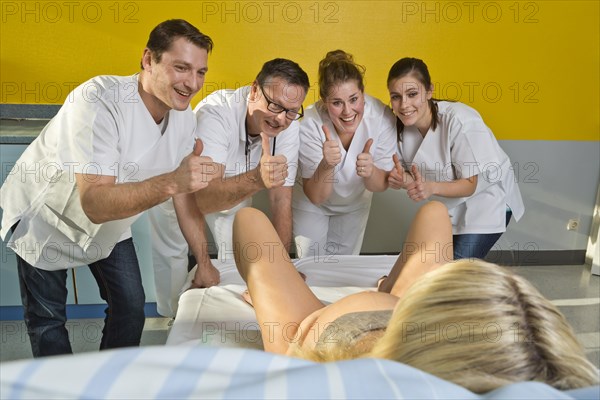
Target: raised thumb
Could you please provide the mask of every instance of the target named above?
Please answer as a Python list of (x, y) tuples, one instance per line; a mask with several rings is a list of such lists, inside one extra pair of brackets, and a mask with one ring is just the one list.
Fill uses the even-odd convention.
[(192, 153), (197, 156), (200, 156), (203, 150), (203, 142), (198, 138), (196, 138), (195, 141), (194, 148)]
[(262, 154), (264, 155), (268, 155), (270, 154), (270, 150), (269, 137), (265, 134), (262, 131), (260, 134), (261, 138)]

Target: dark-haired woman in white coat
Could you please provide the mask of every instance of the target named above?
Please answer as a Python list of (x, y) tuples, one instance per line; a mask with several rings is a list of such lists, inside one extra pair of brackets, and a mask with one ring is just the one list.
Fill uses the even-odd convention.
[(512, 215), (518, 221), (524, 213), (524, 207), (510, 160), (476, 110), (460, 102), (437, 101), (432, 98), (433, 87), (427, 67), (423, 61), (415, 58), (403, 58), (392, 66), (387, 81), (392, 108), (397, 118), (398, 154), (395, 158), (395, 166), (388, 178), (389, 186), (395, 189), (405, 189), (412, 200), (436, 199), (445, 203), (449, 210), (453, 228), (454, 258), (484, 258), (505, 230)]

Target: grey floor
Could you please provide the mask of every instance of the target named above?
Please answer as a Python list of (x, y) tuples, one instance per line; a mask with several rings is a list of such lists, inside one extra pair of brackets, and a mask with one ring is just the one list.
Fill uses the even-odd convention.
[[(573, 327), (589, 358), (596, 366), (600, 368), (600, 276), (591, 275), (589, 267), (573, 265), (566, 266), (542, 266), (512, 267), (515, 271), (530, 280), (542, 293), (559, 307)], [(31, 358), (31, 352), (25, 327), (23, 321), (0, 321), (0, 361), (4, 361)], [(90, 351), (97, 351), (99, 344), (103, 322), (98, 319), (79, 319), (68, 321), (68, 327), (74, 352), (78, 353)], [(148, 318), (145, 327), (142, 338), (142, 345), (160, 345), (165, 343), (167, 338), (170, 320), (166, 318)]]

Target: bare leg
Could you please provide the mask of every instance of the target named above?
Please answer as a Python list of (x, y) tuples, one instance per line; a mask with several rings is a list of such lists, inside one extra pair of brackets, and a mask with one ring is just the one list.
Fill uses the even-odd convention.
[(424, 205), (417, 213), (410, 227), (407, 237), (400, 254), (389, 275), (379, 286), (379, 291), (390, 293), (400, 298), (405, 292), (419, 277), (428, 272), (451, 261), (453, 257), (452, 236), (452, 229), (446, 206), (439, 202), (433, 201)]
[(315, 311), (324, 307), (308, 287), (291, 262), (287, 252), (271, 222), (261, 211), (251, 208), (245, 208), (237, 212), (233, 227), (233, 238), (235, 259), (238, 270), (247, 284), (261, 330), (265, 351), (285, 354), (297, 330), (299, 324), (309, 315)]

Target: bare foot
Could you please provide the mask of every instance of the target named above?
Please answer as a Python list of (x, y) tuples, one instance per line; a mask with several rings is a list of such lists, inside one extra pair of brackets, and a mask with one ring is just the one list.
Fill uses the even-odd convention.
[(376, 286), (378, 290), (378, 292), (380, 288), (383, 283), (387, 278), (389, 276), (385, 275), (380, 278), (379, 278), (377, 282), (377, 286)]

